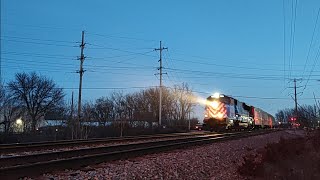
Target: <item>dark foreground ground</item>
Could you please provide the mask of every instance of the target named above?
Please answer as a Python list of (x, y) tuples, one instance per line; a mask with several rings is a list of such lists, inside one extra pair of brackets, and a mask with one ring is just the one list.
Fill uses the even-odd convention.
[[(286, 130), (284, 131), (241, 139), (201, 146), (194, 147), (140, 157), (126, 160), (122, 160), (99, 164), (86, 167), (80, 170), (67, 170), (43, 175), (34, 179), (198, 179), (289, 179), (318, 179), (319, 164), (317, 164), (319, 156), (314, 146), (319, 147), (319, 142), (314, 138), (317, 133), (312, 132), (312, 135), (308, 135), (302, 130)], [(282, 149), (282, 147), (285, 147), (291, 151)], [(297, 150), (292, 150), (293, 146)], [(301, 166), (306, 167), (301, 170)]]
[(244, 163), (238, 167), (238, 173), (239, 173), (248, 179), (288, 179), (292, 180), (297, 179), (320, 179), (320, 132), (318, 129), (317, 131), (307, 132), (305, 136), (289, 139), (285, 139), (281, 138), (279, 142), (266, 145), (264, 148), (261, 148), (256, 151), (252, 153), (247, 154), (244, 158)]

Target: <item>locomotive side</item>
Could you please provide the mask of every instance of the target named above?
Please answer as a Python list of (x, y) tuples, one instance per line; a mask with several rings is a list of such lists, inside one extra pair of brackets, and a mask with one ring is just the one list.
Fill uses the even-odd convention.
[(206, 100), (205, 112), (204, 125), (204, 129), (212, 131), (217, 131), (229, 129), (243, 129), (264, 128), (270, 128), (274, 126), (275, 121), (273, 116), (269, 114), (258, 108), (250, 106), (243, 102), (241, 102), (234, 98), (221, 94), (216, 94), (209, 96)]

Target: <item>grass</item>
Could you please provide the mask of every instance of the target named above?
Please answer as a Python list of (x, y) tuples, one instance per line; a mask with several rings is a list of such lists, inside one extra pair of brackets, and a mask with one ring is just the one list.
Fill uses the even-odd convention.
[(315, 179), (320, 179), (320, 131), (318, 130), (310, 133), (310, 134), (303, 138), (285, 139), (281, 138), (278, 143), (267, 144), (263, 149), (258, 150), (243, 157), (244, 161), (238, 168), (238, 172), (246, 179)]

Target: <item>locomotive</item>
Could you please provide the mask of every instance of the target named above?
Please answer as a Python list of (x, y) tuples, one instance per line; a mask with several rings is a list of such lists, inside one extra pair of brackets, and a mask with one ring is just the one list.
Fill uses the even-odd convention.
[(218, 131), (232, 129), (250, 129), (267, 128), (271, 128), (275, 126), (275, 118), (268, 113), (256, 107), (248, 105), (246, 103), (238, 101), (237, 99), (227, 96), (223, 94), (215, 93), (214, 95), (210, 96), (206, 99), (205, 112), (203, 124), (203, 130)]

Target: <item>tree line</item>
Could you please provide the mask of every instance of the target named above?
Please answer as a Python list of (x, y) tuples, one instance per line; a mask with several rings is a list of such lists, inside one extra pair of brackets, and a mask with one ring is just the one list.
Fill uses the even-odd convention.
[(277, 121), (284, 124), (299, 123), (301, 127), (319, 127), (320, 121), (320, 104), (318, 101), (316, 104), (312, 105), (302, 105), (297, 107), (297, 111), (296, 113), (294, 108), (287, 108), (280, 110), (275, 114)]
[[(63, 120), (72, 131), (72, 135), (79, 136), (90, 126), (96, 126), (105, 127), (110, 126), (119, 127), (120, 125), (121, 130), (132, 127), (151, 128), (158, 126), (159, 113), (159, 87), (145, 89), (137, 92), (126, 94), (120, 91), (115, 91), (110, 94), (91, 101), (84, 102), (82, 106), (81, 119), (76, 116), (77, 113), (76, 102), (72, 104), (66, 98), (64, 90), (57, 85), (54, 81), (44, 76), (33, 73), (16, 73), (15, 79), (0, 87), (0, 106), (1, 110), (0, 123), (6, 133), (13, 132), (17, 125), (17, 119), (21, 118), (23, 121), (23, 132), (37, 132), (40, 123), (44, 120)], [(195, 106), (194, 97), (190, 88), (187, 84), (177, 85), (172, 88), (162, 88), (162, 113), (163, 125), (167, 127), (185, 127)]]

